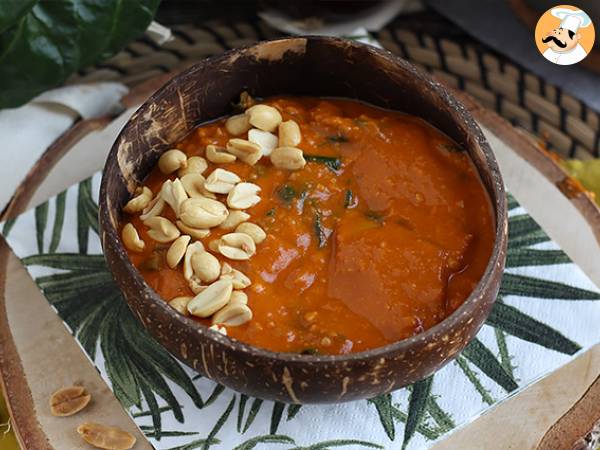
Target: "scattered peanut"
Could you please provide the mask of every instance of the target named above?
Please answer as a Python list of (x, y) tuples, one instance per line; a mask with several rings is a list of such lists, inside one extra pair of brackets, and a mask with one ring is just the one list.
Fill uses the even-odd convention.
[(234, 290), (232, 293), (231, 298), (230, 296), (229, 304), (232, 304), (237, 303), (246, 305), (248, 303), (248, 299), (247, 295), (243, 292), (238, 290)]
[(257, 194), (259, 193), (261, 189), (258, 185), (252, 183), (242, 182), (235, 185), (233, 189), (228, 193), (227, 202), (228, 206), (235, 209), (247, 209), (259, 203), (261, 199)]
[(244, 222), (239, 225), (235, 230), (236, 233), (243, 233), (249, 235), (253, 239), (256, 244), (260, 244), (262, 242), (266, 239), (266, 234), (264, 230), (259, 226), (253, 223), (248, 222)]
[(161, 172), (168, 175), (174, 172), (179, 169), (187, 167), (187, 157), (185, 153), (180, 150), (176, 149), (172, 149), (163, 153), (160, 157), (158, 162), (158, 166)]
[(216, 146), (211, 144), (212, 145), (207, 145), (206, 150), (206, 156), (209, 161), (218, 164), (225, 164), (234, 162), (237, 159), (235, 155), (227, 152), (225, 148)]
[(177, 220), (176, 223), (177, 227), (184, 233), (187, 234), (196, 240), (204, 238), (210, 235), (210, 229), (205, 229), (189, 227), (182, 222), (181, 220)]
[(183, 202), (180, 209), (180, 218), (185, 225), (195, 228), (208, 228), (216, 226), (222, 223), (227, 217), (229, 213), (226, 207), (220, 202), (216, 200), (205, 198), (191, 198)]
[(181, 235), (180, 230), (169, 220), (160, 216), (156, 216), (148, 219), (143, 222), (146, 226), (150, 228), (147, 233), (154, 240), (161, 243), (167, 243), (171, 242)]
[(271, 161), (275, 167), (288, 170), (298, 170), (303, 168), (306, 164), (302, 150), (294, 147), (278, 147), (271, 153), (270, 157)]
[(232, 190), (235, 185), (241, 181), (238, 175), (232, 172), (219, 168), (217, 168), (209, 175), (205, 182), (205, 188), (209, 191), (215, 193), (224, 194), (228, 194)]
[(190, 173), (203, 174), (208, 167), (208, 163), (203, 157), (199, 156), (193, 156), (187, 159), (187, 167), (182, 168), (178, 170), (177, 174), (180, 178)]
[(127, 450), (132, 448), (136, 442), (136, 438), (131, 434), (117, 427), (107, 426), (96, 423), (83, 423), (76, 430), (87, 443), (95, 447), (107, 450)]
[(184, 278), (189, 281), (194, 274), (193, 268), (191, 262), (192, 257), (194, 254), (201, 253), (205, 252), (204, 246), (199, 240), (187, 246), (186, 252), (184, 256), (183, 271)]
[(186, 192), (190, 198), (209, 198), (214, 199), (216, 198), (214, 194), (206, 189), (205, 186), (206, 179), (203, 175), (196, 173), (190, 173), (181, 177), (181, 182)]
[(190, 235), (182, 235), (175, 240), (171, 245), (166, 255), (166, 261), (168, 266), (173, 269), (177, 266), (186, 253), (187, 247), (191, 239)]
[(133, 224), (127, 223), (122, 230), (122, 239), (123, 243), (128, 250), (135, 252), (142, 252), (145, 247), (145, 242), (140, 238), (138, 233)]
[(91, 399), (91, 396), (83, 386), (68, 386), (60, 389), (54, 392), (49, 400), (50, 407), (52, 415), (61, 417), (70, 416), (84, 409), (89, 403)]
[(252, 312), (248, 306), (242, 303), (235, 302), (237, 303), (229, 304), (216, 312), (212, 318), (212, 324), (219, 324), (227, 326), (239, 326), (251, 320), (252, 318)]
[(219, 245), (221, 245), (221, 239), (214, 239), (208, 243), (208, 248), (211, 252), (215, 253), (219, 253)]
[(160, 215), (164, 209), (165, 203), (161, 196), (157, 195), (154, 199), (150, 201), (148, 205), (144, 209), (140, 217), (141, 220), (144, 221), (152, 217)]
[(131, 214), (142, 211), (145, 207), (146, 208), (151, 201), (153, 197), (153, 193), (149, 188), (145, 186), (141, 188), (139, 186), (136, 190), (136, 196), (127, 202), (123, 209), (127, 213)]
[(224, 279), (216, 281), (210, 285), (191, 300), (187, 305), (189, 313), (198, 317), (209, 317), (228, 303), (233, 288), (231, 280)]
[(279, 146), (284, 147), (296, 147), (300, 144), (301, 140), (301, 134), (299, 126), (296, 122), (292, 120), (288, 120), (280, 124), (278, 129), (279, 141)]
[(219, 228), (226, 230), (232, 230), (242, 223), (250, 218), (250, 215), (242, 211), (234, 210), (230, 210), (229, 214), (227, 218), (224, 222), (219, 225)]
[(240, 114), (229, 117), (226, 121), (225, 126), (228, 133), (234, 136), (238, 136), (243, 134), (247, 132), (250, 128), (249, 116), (245, 114)]
[(221, 334), (226, 336), (227, 335), (227, 331), (226, 327), (218, 325), (219, 324), (214, 324), (209, 327), (209, 329), (217, 332)]
[[(209, 168), (207, 160), (214, 164), (227, 164), (239, 160), (249, 165), (255, 165), (262, 156), (269, 156), (275, 167), (288, 170), (299, 170), (306, 165), (302, 150), (296, 147), (302, 142), (300, 126), (293, 120), (284, 121), (276, 107), (256, 103), (244, 92), (241, 97), (246, 112), (227, 118), (225, 128), (232, 137), (225, 148), (212, 144), (206, 146), (205, 157), (197, 156), (188, 157), (182, 150), (171, 149), (162, 154), (158, 162), (159, 171), (168, 175), (176, 171), (179, 178), (166, 180), (155, 197), (150, 189), (144, 186), (136, 189), (135, 196), (122, 208), (127, 214), (139, 213), (150, 237), (159, 243), (171, 243), (166, 255), (167, 265), (173, 270), (183, 261), (183, 274), (195, 297), (183, 296), (172, 298), (168, 304), (183, 315), (193, 314), (198, 317), (212, 317), (212, 329), (227, 336), (226, 326), (238, 326), (252, 319), (252, 312), (248, 306), (248, 294), (238, 289), (246, 289), (252, 282), (246, 275), (225, 262), (221, 263), (214, 253), (233, 260), (248, 261), (256, 252), (256, 245), (262, 243), (268, 236), (258, 224), (247, 222), (251, 216), (242, 210), (250, 208), (261, 201), (259, 194), (261, 189), (258, 185), (242, 181), (236, 173), (217, 167), (205, 178), (202, 174)], [(96, 424), (83, 424), (80, 433), (94, 434), (96, 440), (106, 447), (105, 436), (112, 435), (122, 438), (121, 430)], [(132, 224), (127, 222), (122, 231), (123, 244), (131, 251), (140, 252), (144, 250), (145, 244)], [(213, 227), (233, 231), (207, 243), (208, 248), (213, 254), (206, 251), (201, 240), (209, 236)], [(161, 215), (167, 203), (173, 211), (177, 219), (175, 224)], [(226, 195), (226, 205), (217, 199), (216, 194)], [(305, 319), (312, 322), (315, 317), (305, 314)], [(241, 138), (247, 132), (247, 139)]]
[(269, 132), (256, 129), (251, 129), (248, 133), (248, 141), (257, 144), (260, 148), (263, 156), (269, 156), (273, 149), (277, 148), (279, 140), (277, 136)]
[(227, 144), (227, 151), (235, 156), (240, 160), (245, 163), (249, 165), (254, 165), (262, 157), (262, 153), (261, 148), (258, 144), (253, 143), (247, 140), (236, 138), (229, 140)]
[(221, 268), (219, 261), (215, 256), (208, 252), (194, 253), (191, 258), (191, 264), (194, 274), (202, 281), (208, 283), (212, 282), (218, 279), (220, 274)]
[(201, 280), (199, 280), (195, 275), (191, 275), (193, 276), (188, 280), (188, 284), (194, 295), (196, 295), (205, 290), (208, 286), (202, 284)]
[(169, 306), (170, 306), (174, 309), (181, 314), (185, 316), (190, 315), (187, 309), (187, 305), (193, 297), (189, 296), (180, 296), (174, 298), (168, 302)]
[(221, 274), (221, 278), (228, 278), (232, 281), (234, 289), (243, 289), (251, 285), (251, 280), (245, 274), (238, 270), (231, 267), (228, 263), (224, 262), (222, 266)]
[(218, 245), (219, 252), (228, 258), (235, 260), (247, 260), (256, 253), (256, 247), (252, 238), (244, 233), (230, 233), (222, 236)]
[(245, 113), (248, 116), (250, 125), (264, 131), (272, 132), (276, 130), (278, 126), (282, 121), (282, 116), (276, 108), (266, 105), (258, 104), (246, 110)]
[(165, 181), (162, 186), (160, 194), (162, 198), (172, 209), (177, 217), (179, 216), (181, 204), (189, 198), (179, 178), (172, 181), (170, 180)]

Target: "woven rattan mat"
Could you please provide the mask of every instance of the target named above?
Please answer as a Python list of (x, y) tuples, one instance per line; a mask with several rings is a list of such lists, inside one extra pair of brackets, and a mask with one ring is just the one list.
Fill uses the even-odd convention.
[[(476, 98), (479, 102), (535, 136), (545, 147), (567, 157), (586, 159), (600, 156), (600, 114), (556, 87), (476, 41), (434, 12), (428, 11), (398, 18), (374, 36), (384, 47), (423, 68), (451, 87), (464, 90)], [(130, 44), (124, 51), (102, 64), (85, 70), (72, 77), (68, 83), (114, 80), (133, 86), (150, 78), (193, 63), (200, 59), (223, 52), (228, 49), (267, 39), (278, 37), (282, 34), (257, 19), (228, 23), (217, 21), (171, 26), (174, 39), (160, 47), (147, 38), (142, 38)]]

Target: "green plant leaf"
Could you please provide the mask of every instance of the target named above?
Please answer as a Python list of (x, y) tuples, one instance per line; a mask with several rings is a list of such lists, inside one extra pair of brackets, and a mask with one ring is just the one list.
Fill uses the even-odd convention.
[(76, 253), (61, 253), (59, 254), (40, 254), (28, 256), (22, 259), (22, 263), (28, 266), (33, 265), (37, 265), (52, 268), (73, 271), (87, 271), (91, 272), (106, 271), (106, 263), (103, 255), (83, 255)]
[(476, 366), (487, 376), (508, 392), (512, 392), (519, 387), (516, 382), (512, 377), (504, 368), (491, 351), (478, 339), (474, 338), (463, 351), (462, 355)]
[(451, 430), (456, 426), (449, 413), (448, 413), (441, 408), (433, 395), (430, 395), (427, 401), (427, 410), (430, 415), (439, 427), (443, 432), (447, 432)]
[(216, 384), (212, 392), (204, 404), (205, 408), (206, 407), (212, 404), (220, 395), (225, 389), (224, 385)]
[(262, 399), (255, 398), (251, 406), (245, 425), (244, 425), (242, 433), (244, 433), (247, 431), (254, 421), (257, 415), (260, 410), (263, 403)]
[(240, 394), (240, 396), (238, 406), (237, 428), (238, 433), (242, 433), (243, 420), (245, 412), (245, 409), (248, 398), (248, 396), (244, 394)]
[(250, 439), (235, 447), (233, 450), (252, 450), (256, 448), (258, 444), (267, 444), (271, 443), (286, 444), (295, 444), (295, 441), (290, 437), (283, 435), (274, 435), (269, 435), (256, 436)]
[[(440, 437), (445, 431), (441, 428), (433, 428), (423, 423), (418, 425), (416, 431), (425, 437), (429, 440), (434, 440)], [(406, 423), (408, 417), (406, 413), (400, 410), (397, 405), (393, 405), (391, 412), (394, 419), (403, 423)]]
[(131, 40), (142, 34), (150, 23), (159, 4), (159, 0), (109, 0), (99, 1), (87, 0), (37, 1), (25, 0), (18, 4), (19, 0), (11, 0), (7, 5), (2, 4), (0, 21), (0, 108), (19, 106), (38, 94), (64, 82), (70, 74), (86, 66), (105, 59), (119, 51)]
[(541, 266), (550, 265), (571, 263), (570, 258), (561, 250), (541, 250), (525, 248), (514, 248), (516, 249), (507, 252), (506, 267), (510, 268), (528, 266)]
[(149, 410), (151, 411), (151, 415), (154, 429), (154, 437), (157, 441), (161, 439), (162, 431), (162, 420), (161, 415), (159, 411), (159, 407), (153, 392), (146, 383), (140, 383), (140, 388), (148, 405)]
[(288, 406), (287, 415), (287, 419), (285, 420), (289, 421), (293, 419), (298, 413), (302, 407), (302, 405), (298, 404), (291, 404), (289, 405)]
[(55, 215), (51, 241), (49, 248), (49, 253), (55, 253), (58, 246), (60, 242), (64, 221), (66, 200), (67, 191), (62, 191), (64, 192), (59, 193), (55, 199)]
[(519, 207), (520, 205), (513, 195), (509, 193), (507, 195), (507, 208), (509, 211), (515, 209)]
[(275, 435), (279, 426), (285, 408), (285, 404), (278, 402), (274, 402), (272, 411), (270, 427), (270, 434)]
[(514, 378), (513, 367), (511, 359), (506, 341), (506, 334), (501, 330), (495, 327), (494, 330), (496, 341), (499, 351), (500, 363), (505, 370), (510, 376)]
[(222, 442), (218, 439), (210, 439), (212, 440), (204, 439), (198, 439), (186, 444), (179, 446), (173, 447), (166, 450), (193, 450), (202, 447), (204, 448), (206, 445), (210, 446), (218, 444)]
[(374, 405), (378, 413), (380, 422), (386, 434), (391, 441), (395, 441), (395, 423), (394, 423), (392, 410), (393, 408), (391, 400), (391, 394), (384, 394), (370, 399), (369, 398), (368, 402)]
[(216, 436), (220, 430), (227, 420), (233, 409), (235, 404), (235, 395), (233, 395), (229, 404), (224, 412), (220, 417), (210, 432), (206, 439), (206, 441), (202, 448), (204, 450), (208, 450), (211, 444), (210, 443)]
[(582, 349), (577, 343), (569, 339), (553, 328), (529, 316), (512, 306), (502, 303), (496, 302), (491, 312), (486, 321), (486, 324), (501, 330), (520, 339), (563, 353), (571, 355)]
[(547, 299), (572, 300), (596, 300), (600, 299), (600, 293), (575, 287), (562, 283), (545, 280), (527, 276), (505, 273), (503, 276), (499, 295), (504, 296), (511, 295)]
[(405, 449), (417, 430), (417, 427), (423, 422), (429, 398), (431, 394), (431, 390), (433, 381), (433, 376), (429, 376), (429, 377), (413, 384), (409, 400), (407, 419), (404, 431), (402, 449)]
[(541, 230), (540, 226), (538, 224), (530, 215), (526, 214), (522, 214), (509, 217), (508, 224), (508, 232), (509, 240), (526, 236), (530, 235), (537, 232)]
[(18, 216), (13, 218), (5, 220), (2, 230), (2, 234), (4, 238), (8, 238), (10, 232), (16, 222), (18, 218)]
[(458, 356), (455, 361), (460, 368), (482, 398), (483, 401), (489, 405), (492, 405), (495, 401), (493, 397), (492, 398), (490, 394), (485, 388), (479, 379), (477, 375), (469, 366), (466, 359), (462, 356)]
[(90, 178), (79, 183), (78, 189), (77, 206), (77, 226), (78, 246), (80, 254), (87, 254), (89, 233), (88, 215), (86, 212), (86, 203), (85, 196), (88, 189), (87, 185), (92, 183)]
[(384, 447), (378, 444), (366, 441), (361, 440), (349, 439), (339, 439), (333, 440), (324, 441), (307, 446), (296, 447), (289, 450), (327, 450), (333, 447), (360, 446), (363, 448), (370, 448), (383, 449)]
[(48, 203), (47, 201), (40, 205), (35, 208), (35, 216), (36, 234), (38, 253), (44, 253), (44, 234), (48, 216)]
[(31, 10), (38, 0), (2, 0), (2, 4), (0, 8), (0, 33), (2, 33), (16, 23)]

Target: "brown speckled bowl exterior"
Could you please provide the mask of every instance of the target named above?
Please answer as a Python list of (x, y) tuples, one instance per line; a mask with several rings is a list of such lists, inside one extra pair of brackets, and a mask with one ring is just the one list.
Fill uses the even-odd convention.
[[(501, 176), (493, 154), (481, 131), (467, 111), (439, 84), (407, 62), (385, 51), (351, 41), (324, 37), (297, 37), (265, 42), (239, 49), (202, 61), (175, 77), (148, 99), (130, 119), (113, 145), (104, 170), (100, 196), (101, 239), (107, 262), (131, 309), (153, 336), (172, 353), (203, 375), (235, 390), (262, 398), (295, 403), (323, 403), (340, 402), (371, 397), (403, 387), (430, 375), (453, 359), (475, 335), (487, 317), (497, 295), (504, 265), (507, 240), (506, 200)], [(420, 116), (447, 134), (467, 149), (478, 169), (492, 202), (496, 221), (496, 240), (491, 258), (482, 280), (462, 306), (442, 322), (421, 334), (387, 346), (363, 352), (341, 356), (310, 356), (266, 351), (215, 333), (176, 312), (148, 286), (129, 260), (118, 233), (121, 208), (156, 163), (161, 153), (183, 138), (198, 124), (231, 113), (231, 107), (243, 89), (255, 96), (266, 97), (279, 94), (346, 97)]]

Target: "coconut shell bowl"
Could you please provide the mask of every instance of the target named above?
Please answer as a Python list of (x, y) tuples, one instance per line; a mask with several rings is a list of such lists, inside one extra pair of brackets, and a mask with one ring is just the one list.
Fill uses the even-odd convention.
[[(295, 37), (264, 42), (204, 60), (175, 76), (146, 101), (126, 124), (110, 151), (104, 171), (100, 195), (101, 240), (108, 265), (129, 306), (143, 325), (159, 343), (200, 374), (237, 391), (257, 397), (291, 403), (332, 403), (368, 398), (409, 385), (430, 375), (455, 358), (474, 337), (486, 319), (496, 299), (504, 266), (507, 240), (507, 217), (504, 187), (495, 158), (480, 129), (465, 108), (441, 85), (407, 62), (384, 51), (352, 41), (326, 37)], [(386, 346), (351, 354), (330, 356), (277, 353), (252, 346), (215, 332), (174, 310), (149, 286), (131, 262), (120, 238), (119, 227), (122, 208), (158, 161), (160, 155), (182, 139), (197, 125), (232, 113), (232, 107), (243, 90), (256, 97), (268, 97), (276, 95), (339, 97), (361, 100), (370, 104), (419, 116), (443, 132), (466, 149), (475, 165), (490, 199), (495, 223), (495, 241), (490, 259), (482, 278), (462, 305), (445, 319), (422, 333)]]

